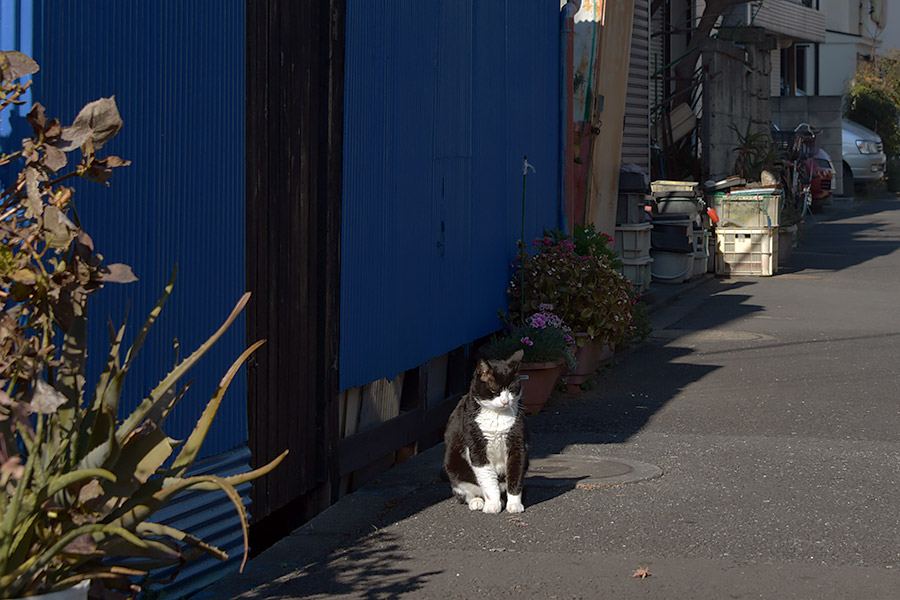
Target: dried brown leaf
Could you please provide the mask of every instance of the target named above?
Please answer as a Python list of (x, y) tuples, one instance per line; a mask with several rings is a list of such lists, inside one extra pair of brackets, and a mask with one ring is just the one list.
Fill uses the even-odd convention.
[(631, 578), (636, 578), (645, 579), (652, 575), (649, 570), (649, 567), (639, 567), (631, 576)]
[(127, 265), (119, 263), (115, 263), (102, 267), (99, 271), (100, 279), (105, 282), (120, 283), (129, 283), (138, 281), (131, 268)]
[(22, 77), (36, 73), (39, 69), (38, 63), (30, 57), (23, 53), (15, 51), (5, 51), (0, 53), (0, 81), (13, 81)]
[(26, 120), (32, 127), (36, 136), (43, 132), (47, 119), (44, 107), (36, 101), (26, 116)]
[(71, 128), (76, 139), (83, 139), (82, 145), (90, 138), (94, 152), (101, 149), (103, 145), (118, 133), (123, 124), (115, 102), (115, 96), (108, 98), (102, 98), (86, 104), (76, 117)]
[(66, 166), (67, 162), (67, 158), (65, 152), (52, 145), (45, 145), (45, 165), (54, 172), (58, 172)]
[(38, 379), (35, 383), (34, 393), (31, 402), (32, 409), (36, 412), (43, 414), (50, 414), (54, 413), (67, 402), (66, 398), (59, 392), (49, 384), (42, 379)]
[(75, 539), (64, 548), (63, 552), (68, 554), (85, 555), (89, 555), (94, 554), (97, 550), (97, 545), (91, 534), (83, 534)]

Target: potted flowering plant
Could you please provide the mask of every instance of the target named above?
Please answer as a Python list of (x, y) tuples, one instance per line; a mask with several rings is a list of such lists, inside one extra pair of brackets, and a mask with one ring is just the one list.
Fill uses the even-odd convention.
[(522, 404), (528, 413), (537, 413), (545, 406), (556, 384), (566, 368), (574, 368), (576, 364), (574, 349), (575, 345), (571, 330), (558, 315), (553, 313), (553, 306), (549, 304), (541, 304), (538, 311), (529, 316), (523, 325), (515, 326), (511, 324), (503, 334), (492, 338), (485, 352), (486, 357), (490, 359), (506, 359), (518, 350), (523, 350), (523, 358), (520, 367), (523, 385)]
[[(626, 339), (631, 331), (633, 320), (633, 308), (636, 298), (628, 279), (616, 271), (607, 253), (597, 253), (593, 244), (585, 244), (586, 253), (579, 253), (575, 241), (567, 237), (550, 235), (534, 240), (532, 253), (521, 242), (515, 264), (515, 273), (508, 290), (510, 298), (510, 317), (513, 322), (521, 321), (524, 316), (539, 311), (542, 304), (552, 304), (557, 315), (572, 328), (578, 349), (578, 368), (571, 372), (567, 380), (570, 384), (582, 384), (605, 358), (611, 358), (614, 346)], [(597, 243), (605, 243), (608, 239), (599, 239)]]

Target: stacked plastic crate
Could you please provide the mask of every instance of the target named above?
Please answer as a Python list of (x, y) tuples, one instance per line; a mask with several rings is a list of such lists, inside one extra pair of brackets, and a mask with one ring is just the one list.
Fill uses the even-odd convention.
[(783, 199), (781, 191), (775, 188), (755, 188), (716, 192), (709, 196), (711, 206), (717, 213), (719, 220), (716, 226), (716, 274), (723, 275), (771, 276), (777, 272), (778, 262), (778, 228)]
[(650, 266), (653, 260), (650, 256), (651, 230), (652, 224), (646, 221), (646, 214), (644, 209), (647, 197), (645, 193), (631, 192), (620, 192), (614, 239), (614, 248), (621, 258), (623, 265), (621, 271), (629, 280), (636, 291), (643, 292), (649, 287), (651, 280)]
[(687, 181), (670, 181), (660, 180), (651, 183), (653, 233), (651, 237), (651, 249), (650, 254), (653, 259), (652, 278), (662, 283), (678, 284), (706, 272), (706, 265), (708, 258), (706, 247), (706, 232), (703, 226), (702, 211), (704, 204), (698, 183)]

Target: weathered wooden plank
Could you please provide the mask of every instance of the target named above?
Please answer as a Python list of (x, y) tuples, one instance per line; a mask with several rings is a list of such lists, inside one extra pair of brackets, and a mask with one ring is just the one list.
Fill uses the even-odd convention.
[(432, 409), (425, 411), (418, 409), (405, 413), (379, 426), (343, 439), (338, 443), (338, 454), (339, 474), (346, 475), (365, 466), (375, 457), (395, 451), (429, 433), (441, 430), (446, 426), (447, 419), (459, 400), (457, 395)]

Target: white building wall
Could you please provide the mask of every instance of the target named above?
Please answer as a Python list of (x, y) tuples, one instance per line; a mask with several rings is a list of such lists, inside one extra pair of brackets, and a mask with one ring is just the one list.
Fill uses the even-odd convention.
[(837, 95), (843, 95), (846, 91), (848, 84), (855, 74), (857, 65), (857, 43), (860, 38), (828, 32), (828, 41), (824, 44), (820, 45), (819, 94), (828, 96)]

